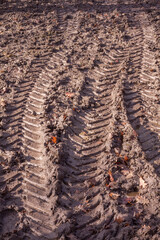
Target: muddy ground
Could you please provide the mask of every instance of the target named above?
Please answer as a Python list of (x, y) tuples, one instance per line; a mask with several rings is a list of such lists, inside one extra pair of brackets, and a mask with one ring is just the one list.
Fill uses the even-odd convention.
[(7, 240), (48, 240), (116, 240), (127, 239), (141, 240), (160, 239), (159, 193), (160, 155), (160, 1), (117, 0), (63, 1), (47, 0), (43, 1), (11, 0), (0, 0), (0, 240)]

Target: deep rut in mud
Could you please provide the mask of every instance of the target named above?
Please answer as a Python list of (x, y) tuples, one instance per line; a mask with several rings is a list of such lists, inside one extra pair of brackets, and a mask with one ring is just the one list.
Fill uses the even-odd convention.
[[(154, 1), (151, 5), (137, 1), (117, 1), (110, 1), (47, 1), (43, 4), (30, 1), (18, 6), (15, 1), (7, 2), (3, 1), (0, 7), (4, 24), (0, 29), (3, 41), (1, 45), (1, 74), (0, 117), (1, 121), (0, 130), (0, 239), (63, 239), (111, 240), (116, 239), (159, 239), (159, 199), (158, 195), (159, 181), (160, 135), (159, 81), (160, 75), (159, 58), (159, 33), (157, 29), (156, 13), (159, 5)], [(17, 38), (17, 27), (23, 33), (19, 45), (14, 42)], [(8, 16), (14, 22), (9, 24)], [(7, 53), (11, 49), (12, 54)], [(8, 39), (5, 43), (4, 38)]]

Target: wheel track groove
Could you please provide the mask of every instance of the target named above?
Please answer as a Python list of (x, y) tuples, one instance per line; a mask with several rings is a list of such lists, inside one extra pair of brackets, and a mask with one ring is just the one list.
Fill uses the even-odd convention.
[[(158, 76), (157, 72), (158, 70), (155, 64), (155, 59), (154, 52), (150, 51), (148, 45), (149, 41), (155, 42), (154, 36), (154, 30), (152, 24), (150, 26), (146, 15), (142, 14), (136, 16), (137, 22), (139, 22), (139, 26), (137, 25), (140, 30), (141, 35), (139, 35), (139, 39), (135, 39), (135, 43), (136, 41), (140, 42), (143, 41), (142, 46), (137, 53), (137, 49), (135, 47), (131, 48), (129, 52), (132, 53), (136, 52), (136, 55), (130, 54), (129, 58), (129, 62), (127, 64), (127, 72), (123, 75), (122, 79), (124, 86), (124, 100), (127, 111), (129, 121), (130, 121), (132, 126), (138, 135), (139, 140), (146, 157), (155, 168), (158, 173), (158, 163), (160, 155), (159, 148), (159, 132), (154, 123), (158, 122), (159, 115), (158, 94), (157, 90), (158, 88), (158, 81), (157, 83)], [(138, 70), (134, 62), (137, 54), (140, 56), (139, 60), (139, 64), (140, 68)], [(130, 74), (130, 68), (132, 68), (132, 72)], [(156, 71), (152, 72), (152, 69), (156, 69)], [(152, 35), (147, 33), (153, 33)], [(138, 72), (138, 77), (136, 76)]]
[[(51, 233), (53, 229), (51, 217), (52, 213), (50, 202), (47, 196), (46, 188), (47, 186), (47, 171), (45, 149), (45, 137), (40, 117), (44, 115), (44, 106), (47, 94), (47, 91), (51, 85), (51, 80), (45, 79), (46, 71), (45, 69), (40, 76), (39, 74), (39, 79), (43, 86), (43, 91), (37, 87), (37, 82), (36, 82), (33, 90), (30, 94), (28, 100), (28, 104), (26, 106), (25, 116), (23, 120), (24, 127), (23, 129), (24, 133), (23, 137), (24, 137), (23, 145), (25, 149), (27, 162), (25, 169), (23, 186), (24, 184), (25, 193), (24, 191), (25, 203), (27, 212), (26, 217), (28, 217), (29, 223), (31, 230), (39, 236)], [(41, 100), (41, 104), (37, 104), (37, 98), (32, 99), (32, 92), (35, 92), (35, 89)], [(35, 222), (39, 224), (39, 229), (36, 229)], [(43, 232), (39, 231), (41, 225), (43, 229), (44, 227)], [(39, 140), (35, 139), (35, 136), (39, 136)], [(43, 215), (46, 215), (45, 222), (43, 217)], [(29, 137), (27, 132), (31, 132)], [(36, 166), (33, 165), (37, 162)], [(32, 106), (36, 106), (34, 109)], [(32, 100), (32, 105), (30, 103)], [(38, 154), (36, 158), (36, 153)], [(41, 218), (39, 217), (41, 214)]]
[[(25, 115), (23, 119), (23, 147), (25, 151), (26, 160), (23, 185), (24, 187), (24, 203), (27, 211), (26, 215), (29, 226), (34, 236), (40, 237), (48, 239), (56, 239), (57, 234), (55, 230), (53, 209), (55, 208), (57, 196), (55, 195), (58, 181), (51, 182), (52, 186), (51, 191), (52, 198), (50, 198), (49, 187), (47, 187), (50, 181), (50, 175), (49, 171), (53, 171), (54, 168), (49, 170), (47, 166), (47, 158), (45, 146), (45, 135), (44, 128), (42, 122), (45, 109), (45, 103), (47, 96), (48, 90), (50, 89), (56, 78), (57, 70), (56, 71), (57, 66), (64, 66), (67, 64), (64, 53), (55, 53), (50, 59), (50, 60), (40, 75), (33, 88), (28, 98), (26, 106)], [(67, 11), (63, 9), (58, 9), (57, 13), (58, 17), (59, 28), (58, 33), (61, 36), (65, 30), (69, 32), (69, 28), (65, 20), (64, 23), (64, 14)], [(43, 214), (46, 216), (44, 221)], [(27, 236), (31, 236), (30, 234)], [(56, 171), (56, 165), (55, 168)]]
[[(32, 160), (33, 165), (28, 162), (28, 170), (26, 166), (26, 173), (24, 174), (27, 179), (28, 184), (32, 185), (32, 189), (36, 186), (44, 187), (43, 192), (45, 189), (44, 180), (46, 180), (42, 178), (42, 171), (43, 169), (39, 167), (42, 161), (41, 156), (42, 154), (39, 150), (39, 144), (42, 143), (42, 138), (38, 138), (41, 136), (41, 131), (38, 131), (41, 125), (37, 124), (38, 117), (31, 117), (31, 114), (37, 112), (37, 114), (41, 114), (42, 112), (41, 106), (44, 102), (44, 97), (46, 96), (46, 92), (49, 87), (45, 85), (48, 83), (49, 75), (46, 80), (42, 81), (41, 80), (42, 84), (37, 84), (37, 86), (33, 88), (35, 84), (33, 83), (38, 76), (42, 70), (44, 66), (50, 58), (50, 53), (45, 56), (41, 56), (40, 60), (36, 59), (30, 61), (27, 71), (22, 78), (18, 85), (14, 86), (14, 97), (12, 105), (11, 104), (7, 105), (6, 110), (6, 115), (3, 126), (6, 131), (2, 138), (3, 143), (3, 147), (6, 151), (19, 152), (25, 148), (25, 143), (30, 145), (30, 150), (28, 151), (35, 160)], [(22, 175), (23, 174), (19, 174), (13, 176), (9, 173), (11, 177), (11, 181), (15, 183), (14, 191), (12, 194), (16, 200), (16, 195), (17, 197), (22, 199), (20, 191), (25, 190), (23, 188), (27, 183), (23, 182)], [(1, 181), (10, 188), (10, 184), (7, 179), (7, 175), (1, 174)], [(61, 29), (61, 38), (67, 24), (65, 20), (63, 29)], [(25, 117), (26, 112), (25, 108), (29, 108), (30, 112), (26, 118)], [(14, 130), (14, 134), (10, 135), (10, 129)], [(23, 137), (26, 141), (23, 141), (24, 147), (21, 147)], [(15, 191), (15, 187), (19, 187), (19, 191)], [(17, 205), (21, 204), (23, 206), (22, 200), (20, 204), (17, 200)], [(59, 25), (62, 25), (62, 21), (59, 21)], [(63, 57), (62, 57), (60, 62), (63, 62)], [(35, 175), (35, 170), (40, 170), (36, 173)], [(37, 199), (40, 199), (41, 193), (38, 197)], [(16, 192), (20, 193), (18, 197)], [(40, 201), (35, 198), (34, 201)], [(37, 194), (33, 192), (33, 196)], [(44, 209), (42, 206), (42, 210), (44, 213)], [(38, 136), (36, 141), (35, 136)], [(35, 166), (36, 163), (36, 168), (32, 168)], [(45, 210), (48, 212), (47, 207)], [(34, 90), (32, 93), (32, 87)], [(37, 127), (36, 132), (35, 130), (36, 126)], [(33, 131), (37, 133), (35, 135)], [(61, 59), (58, 57), (59, 61)], [(34, 144), (34, 147), (31, 146)], [(30, 91), (31, 93), (29, 97)], [(30, 132), (30, 134), (26, 133)], [(28, 196), (28, 198), (32, 198)], [(32, 202), (32, 200), (29, 201)]]
[[(110, 67), (109, 63), (105, 66), (107, 71), (102, 67), (96, 69), (89, 73), (91, 79), (95, 79), (94, 85), (92, 82), (88, 82), (86, 86), (82, 90), (80, 94), (83, 96), (89, 94), (99, 106), (94, 106), (90, 109), (76, 114), (73, 120), (73, 126), (69, 127), (68, 132), (68, 139), (67, 143), (69, 156), (65, 163), (65, 173), (66, 175), (63, 180), (62, 189), (62, 193), (58, 200), (59, 205), (63, 207), (63, 212), (66, 208), (75, 220), (74, 223), (75, 228), (74, 233), (74, 237), (80, 239), (86, 239), (88, 237), (92, 238), (86, 230), (86, 223), (91, 229), (94, 224), (98, 225), (104, 220), (103, 213), (103, 206), (99, 187), (101, 183), (101, 179), (103, 178), (103, 168), (101, 165), (101, 160), (105, 153), (106, 147), (105, 142), (109, 140), (108, 134), (111, 130), (113, 123), (111, 109), (109, 113), (107, 107), (109, 103), (111, 107), (114, 103), (114, 99), (112, 99), (112, 92), (118, 78), (118, 74), (120, 71), (124, 57), (121, 53), (110, 60), (112, 61), (113, 67)], [(111, 69), (116, 76), (115, 84), (109, 84), (109, 88), (106, 87), (110, 77), (110, 72), (107, 68)], [(94, 134), (95, 137), (97, 129), (102, 130), (102, 136), (96, 135), (100, 137), (94, 140), (90, 138), (90, 134)], [(87, 213), (84, 207), (86, 198), (92, 198), (88, 212)], [(91, 188), (86, 185), (91, 181), (95, 182), (95, 187)], [(114, 67), (114, 60), (118, 59), (119, 63)], [(99, 142), (99, 138), (105, 140)], [(85, 223), (81, 224), (82, 218)], [(98, 165), (100, 169), (98, 171)], [(105, 104), (102, 103), (104, 100)], [(102, 112), (107, 113), (106, 115)]]

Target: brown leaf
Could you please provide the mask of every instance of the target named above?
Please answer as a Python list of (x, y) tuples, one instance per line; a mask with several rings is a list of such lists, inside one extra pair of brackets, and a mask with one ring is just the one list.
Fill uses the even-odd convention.
[(133, 198), (129, 197), (127, 197), (124, 199), (126, 206), (127, 204), (132, 205), (133, 203)]
[(117, 217), (115, 220), (115, 222), (119, 223), (119, 224), (123, 222), (124, 221), (122, 217)]
[(121, 136), (125, 135), (124, 134), (123, 131), (120, 132)]
[(145, 182), (141, 176), (140, 179), (140, 186), (141, 188), (145, 188), (147, 184)]
[(53, 136), (52, 135), (51, 142), (55, 144), (57, 143), (57, 137)]
[(139, 218), (141, 214), (138, 212), (135, 213), (135, 218), (138, 219)]
[(5, 107), (6, 103), (4, 99), (2, 97), (0, 100), (0, 106)]
[(127, 196), (130, 197), (135, 197), (139, 196), (139, 192), (137, 191), (133, 191), (135, 192), (131, 192), (127, 193)]
[(109, 184), (106, 183), (106, 187), (109, 188), (110, 187)]
[(64, 114), (63, 117), (64, 120), (68, 117)]
[(110, 179), (111, 182), (115, 181), (114, 180), (114, 178), (113, 178), (111, 170), (108, 171), (108, 172)]
[(109, 193), (109, 196), (114, 200), (118, 199), (119, 195), (115, 193)]
[(89, 137), (85, 131), (83, 131), (79, 133), (79, 136), (85, 140), (88, 141), (89, 139)]
[(133, 176), (133, 172), (129, 172), (129, 174), (125, 177), (128, 179), (132, 178)]
[(96, 179), (92, 178), (94, 179), (91, 179), (87, 182), (89, 182), (89, 187), (92, 188), (90, 187), (95, 187), (96, 183)]
[(128, 156), (125, 155), (124, 157), (124, 161), (128, 161)]
[(137, 137), (138, 135), (136, 131), (134, 129), (133, 132), (134, 137)]
[(74, 97), (74, 93), (70, 92), (66, 92), (66, 96), (70, 98)]
[(137, 196), (136, 199), (137, 202), (143, 204), (149, 204), (149, 200), (144, 197), (140, 196)]
[(119, 158), (120, 154), (120, 149), (118, 148), (114, 148), (115, 153)]

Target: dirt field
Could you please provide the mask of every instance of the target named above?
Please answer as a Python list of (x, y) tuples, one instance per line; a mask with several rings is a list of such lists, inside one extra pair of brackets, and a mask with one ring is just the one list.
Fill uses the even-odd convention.
[(130, 240), (160, 240), (159, 190), (160, 162), (160, 0), (130, 0), (62, 0), (0, 0), (0, 240)]

